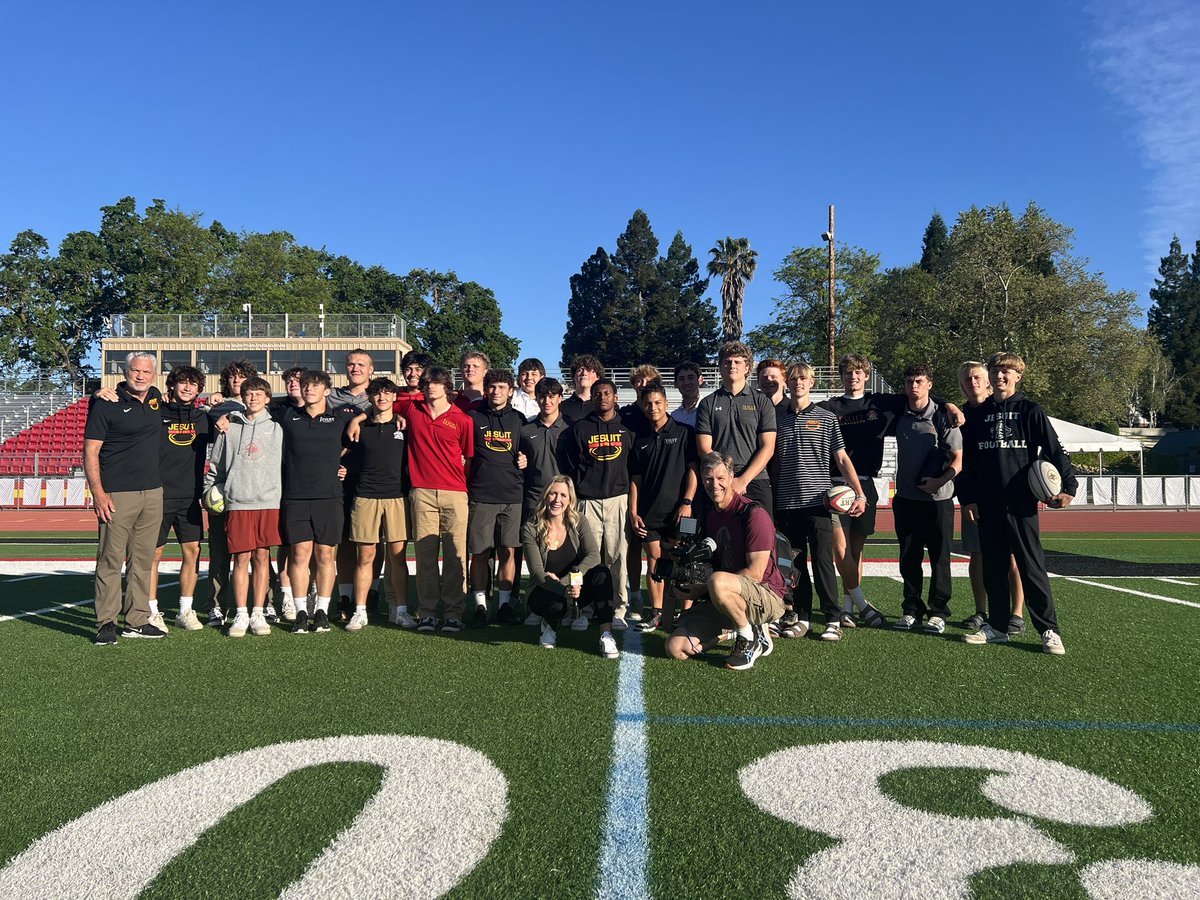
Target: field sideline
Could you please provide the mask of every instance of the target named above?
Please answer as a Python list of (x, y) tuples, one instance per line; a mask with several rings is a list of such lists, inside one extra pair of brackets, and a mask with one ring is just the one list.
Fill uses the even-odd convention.
[[(9, 663), (0, 746), (10, 771), (0, 811), (0, 897), (153, 897), (498, 896), (576, 897), (765, 896), (1187, 897), (1200, 895), (1200, 719), (1195, 698), (1200, 671), (1200, 537), (1194, 534), (1050, 534), (1045, 538), (1068, 656), (1047, 657), (1032, 634), (1006, 647), (964, 645), (956, 626), (939, 636), (857, 628), (835, 646), (816, 640), (782, 641), (748, 673), (723, 669), (724, 647), (706, 662), (673, 663), (662, 656), (662, 633), (618, 635), (623, 652), (616, 664), (595, 654), (596, 632), (562, 632), (557, 651), (538, 649), (532, 626), (495, 627), (451, 637), (417, 635), (373, 624), (363, 633), (229, 639), (211, 630), (94, 649), (90, 545), (42, 544), (0, 563), (0, 633)], [(869, 545), (866, 593), (891, 619), (899, 614), (900, 586), (888, 534)], [(964, 563), (955, 562), (954, 623), (971, 611)], [(178, 590), (166, 564), (160, 595), (171, 622)]]

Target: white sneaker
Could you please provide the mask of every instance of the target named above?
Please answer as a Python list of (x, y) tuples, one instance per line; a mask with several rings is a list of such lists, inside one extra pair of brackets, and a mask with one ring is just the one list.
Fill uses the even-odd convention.
[(915, 617), (911, 615), (903, 615), (893, 624), (893, 628), (897, 630), (911, 630), (917, 623)]
[(392, 624), (396, 625), (405, 630), (412, 630), (416, 629), (418, 622), (406, 611), (396, 610), (392, 619)]
[(926, 633), (937, 634), (943, 634), (946, 626), (945, 620), (941, 617), (937, 616), (931, 616), (923, 628)]
[(1043, 635), (1043, 641), (1042, 646), (1043, 652), (1049, 653), (1055, 655), (1065, 655), (1066, 651), (1060, 635), (1053, 631), (1048, 629)]
[(148, 619), (148, 623), (153, 625), (165, 634), (168, 633), (168, 629), (165, 623), (165, 619), (161, 612), (151, 614)]
[(356, 610), (348, 623), (345, 627), (345, 631), (356, 632), (360, 631), (368, 624), (366, 612)]
[(203, 625), (199, 620), (194, 610), (189, 608), (186, 612), (180, 612), (175, 621), (175, 626), (188, 631), (192, 631), (203, 630)]
[(619, 655), (619, 651), (616, 643), (611, 633), (605, 631), (600, 638), (600, 652), (603, 657), (607, 659), (616, 659)]
[(271, 634), (271, 627), (266, 618), (265, 614), (261, 611), (257, 611), (249, 618), (249, 630), (256, 636), (264, 636)]
[(541, 647), (547, 649), (554, 649), (556, 646), (556, 631), (546, 622), (542, 621), (541, 626), (541, 633), (539, 642)]
[(589, 618), (585, 615), (581, 615), (572, 621), (570, 626), (573, 631), (585, 631), (589, 626)]
[(250, 621), (248, 613), (244, 610), (239, 610), (235, 615), (233, 621), (228, 630), (228, 636), (238, 638), (245, 636), (249, 627)]
[(1009, 636), (1005, 633), (995, 631), (989, 624), (985, 623), (979, 631), (972, 633), (963, 634), (963, 641), (969, 644), (977, 645), (990, 644), (1004, 644), (1009, 642)]
[(530, 612), (524, 621), (525, 626), (537, 626), (543, 623), (542, 617), (536, 613)]
[(627, 630), (628, 624), (625, 618), (621, 616), (614, 616), (611, 625), (612, 630), (617, 631), (622, 631)]
[(282, 601), (282, 616), (285, 621), (290, 622), (294, 622), (296, 617), (296, 607), (294, 599), (289, 595), (285, 595)]

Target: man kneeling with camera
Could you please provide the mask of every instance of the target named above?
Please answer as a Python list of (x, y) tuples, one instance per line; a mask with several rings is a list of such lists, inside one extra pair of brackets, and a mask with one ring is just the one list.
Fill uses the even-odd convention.
[[(777, 565), (775, 527), (765, 508), (734, 490), (734, 464), (730, 457), (715, 451), (701, 458), (700, 477), (711, 504), (705, 519), (703, 532), (712, 556), (712, 572), (703, 582), (673, 580), (672, 599), (690, 599), (694, 601), (664, 645), (669, 657), (681, 660), (696, 656), (717, 645), (726, 631), (733, 629), (736, 640), (725, 667), (736, 670), (750, 669), (758, 658), (769, 654), (773, 648), (766, 626), (783, 614), (784, 579)], [(681, 566), (682, 571), (694, 571), (691, 566)]]

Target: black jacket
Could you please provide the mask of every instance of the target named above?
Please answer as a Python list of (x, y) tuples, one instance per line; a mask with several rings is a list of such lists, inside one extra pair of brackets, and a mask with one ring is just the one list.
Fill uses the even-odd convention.
[(1069, 454), (1063, 449), (1048, 417), (1040, 406), (1019, 391), (1002, 402), (991, 397), (979, 405), (965, 409), (966, 420), (962, 428), (964, 458), (962, 471), (955, 481), (960, 503), (1002, 504), (1011, 512), (1027, 515), (1036, 512), (1037, 502), (1028, 485), (1028, 471), (1034, 460), (1045, 459), (1054, 464), (1063, 477), (1062, 492), (1075, 496), (1078, 486)]

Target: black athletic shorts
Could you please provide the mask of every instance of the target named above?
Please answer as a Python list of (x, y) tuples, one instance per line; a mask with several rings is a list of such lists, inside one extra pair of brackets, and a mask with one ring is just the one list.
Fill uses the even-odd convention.
[(201, 541), (203, 534), (203, 520), (199, 498), (165, 498), (164, 503), (163, 514), (157, 546), (161, 547), (165, 545), (173, 527), (179, 544)]
[(676, 538), (678, 534), (678, 529), (674, 523), (670, 522), (659, 526), (647, 525), (647, 533), (646, 537), (640, 539), (642, 544), (657, 542), (670, 541)]
[(336, 546), (341, 542), (344, 529), (344, 502), (342, 497), (325, 499), (284, 500), (281, 511), (283, 538), (287, 544), (292, 545), (308, 541), (327, 546)]

